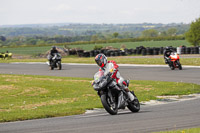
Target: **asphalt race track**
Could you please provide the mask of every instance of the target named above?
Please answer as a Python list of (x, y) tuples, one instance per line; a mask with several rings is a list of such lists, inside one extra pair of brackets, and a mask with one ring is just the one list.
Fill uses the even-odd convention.
[[(0, 133), (105, 133), (103, 132), (110, 133), (143, 133), (156, 131), (169, 130), (184, 128), (196, 127), (200, 127), (200, 98), (190, 98), (190, 100), (183, 101), (169, 102), (167, 104), (155, 105), (141, 105), (141, 109), (139, 113), (132, 113), (128, 110), (124, 110), (120, 111), (118, 115), (112, 116), (108, 114), (105, 110), (97, 110), (91, 113), (87, 113), (82, 115), (78, 115), (63, 117), (51, 118), (32, 120), (14, 122), (2, 123), (0, 125)], [(123, 77), (127, 79), (138, 80), (159, 80), (163, 81), (186, 82), (195, 83), (200, 84), (200, 67), (184, 67), (183, 65), (183, 70), (171, 70), (166, 66), (148, 66), (120, 65), (120, 72)], [(85, 77), (92, 78), (94, 74), (99, 68), (95, 65), (85, 65), (67, 64), (63, 64), (63, 70), (50, 70), (46, 64), (42, 63), (14, 63), (6, 64), (0, 63), (0, 74), (14, 74), (37, 75), (62, 76), (63, 77)]]
[[(200, 66), (194, 67), (189, 67), (183, 66), (183, 70), (177, 70), (179, 69), (172, 70), (171, 71), (167, 65), (153, 65), (149, 66), (143, 65), (119, 65), (119, 69), (122, 77), (126, 79), (137, 80), (156, 80), (165, 81), (182, 82), (186, 82), (200, 84)], [(49, 70), (47, 64), (43, 63), (13, 63), (7, 64), (1, 63), (0, 66), (0, 74), (14, 74), (35, 75), (47, 75), (52, 76), (73, 77), (82, 77), (93, 78), (93, 76), (98, 70), (98, 69), (97, 65), (93, 64), (94, 65), (83, 64), (79, 65), (75, 64), (62, 64), (63, 66), (62, 70)]]

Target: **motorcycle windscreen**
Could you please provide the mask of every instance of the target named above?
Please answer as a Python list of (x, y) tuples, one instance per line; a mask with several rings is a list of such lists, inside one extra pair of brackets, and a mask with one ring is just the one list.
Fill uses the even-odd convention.
[(102, 71), (98, 71), (94, 76), (94, 81), (95, 83), (99, 83), (103, 77), (104, 76), (104, 72)]

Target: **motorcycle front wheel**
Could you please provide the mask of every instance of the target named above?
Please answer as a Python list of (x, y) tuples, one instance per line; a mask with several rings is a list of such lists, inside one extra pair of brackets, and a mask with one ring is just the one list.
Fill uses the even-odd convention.
[(118, 111), (117, 104), (118, 103), (113, 103), (112, 106), (109, 98), (106, 94), (102, 94), (104, 95), (101, 95), (101, 100), (102, 104), (106, 111), (112, 115), (116, 115)]
[(169, 66), (171, 70), (174, 70), (175, 69), (174, 64), (170, 64), (172, 65), (169, 64)]
[(58, 69), (61, 70), (62, 68), (61, 62), (59, 60), (58, 62)]
[(128, 102), (128, 106), (127, 106), (130, 111), (134, 112), (138, 112), (140, 109), (140, 104), (138, 99), (135, 94), (131, 91), (132, 95), (133, 94), (135, 98), (132, 102)]
[(178, 60), (177, 62), (179, 70), (182, 70), (182, 66)]

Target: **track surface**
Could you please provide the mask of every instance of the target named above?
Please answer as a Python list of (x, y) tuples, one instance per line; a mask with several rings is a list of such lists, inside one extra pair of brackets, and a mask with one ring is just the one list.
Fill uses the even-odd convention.
[[(200, 84), (200, 67), (184, 67), (183, 65), (183, 70), (177, 70), (179, 69), (174, 70), (170, 70), (168, 66), (167, 65), (163, 66), (146, 66), (140, 65), (142, 66), (126, 65), (120, 65), (119, 69), (121, 74), (125, 79), (138, 80), (156, 80), (165, 81), (184, 82), (188, 82), (193, 83)], [(0, 73), (3, 74), (15, 74), (36, 75), (47, 75), (52, 76), (73, 77), (82, 77), (93, 78), (93, 76), (98, 70), (98, 69), (97, 65), (85, 65), (67, 64), (63, 64), (63, 70), (58, 70), (56, 69), (52, 71), (51, 69), (50, 71), (47, 65), (43, 63), (39, 64), (38, 63), (34, 64), (24, 63), (17, 63), (5, 64), (1, 63), (0, 66)]]
[(129, 110), (120, 112), (118, 115), (112, 116), (107, 113), (103, 110), (100, 110), (99, 112), (88, 114), (72, 116), (42, 119), (17, 122), (4, 123), (0, 124), (0, 132), (3, 133), (144, 133), (156, 131), (167, 130), (172, 130), (182, 128), (196, 127), (200, 126), (200, 98), (195, 100), (191, 100), (183, 102), (178, 102), (160, 105), (150, 106), (146, 105), (141, 107), (141, 111), (138, 113), (131, 113)]
[[(132, 113), (127, 110), (123, 110), (119, 112), (119, 115), (112, 116), (108, 114), (105, 110), (101, 110), (91, 113), (87, 114), (64, 117), (51, 118), (25, 121), (18, 122), (0, 123), (0, 133), (48, 133), (93, 133), (105, 133), (103, 132), (112, 133), (122, 132), (125, 133), (130, 132), (139, 133), (143, 133), (156, 131), (177, 129), (181, 128), (198, 127), (200, 126), (200, 98), (191, 100), (178, 102), (172, 102), (167, 104), (159, 105), (142, 105), (139, 113)], [(120, 66), (120, 71), (123, 77), (135, 80), (155, 80), (183, 82), (188, 82), (200, 84), (200, 68), (184, 67), (182, 71), (176, 70), (172, 71), (167, 67), (160, 66), (160, 67), (123, 66)], [(92, 78), (93, 75), (98, 69), (96, 65), (75, 65), (63, 64), (63, 70), (49, 70), (47, 65), (43, 64), (0, 64), (0, 73), (20, 74), (35, 75), (44, 75), (70, 77), (85, 77)]]

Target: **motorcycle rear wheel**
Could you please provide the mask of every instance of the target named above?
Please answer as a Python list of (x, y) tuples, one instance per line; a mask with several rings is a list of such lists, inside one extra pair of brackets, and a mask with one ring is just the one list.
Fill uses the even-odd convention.
[(135, 94), (131, 91), (132, 95), (133, 94), (135, 98), (132, 102), (128, 102), (128, 106), (127, 106), (130, 111), (134, 112), (138, 112), (140, 109), (140, 104), (138, 99)]
[(103, 106), (108, 113), (112, 115), (116, 115), (118, 111), (117, 105), (118, 104), (114, 103), (115, 104), (115, 108), (114, 108), (110, 105), (109, 98), (106, 94), (102, 94), (104, 95), (101, 95), (101, 101)]

